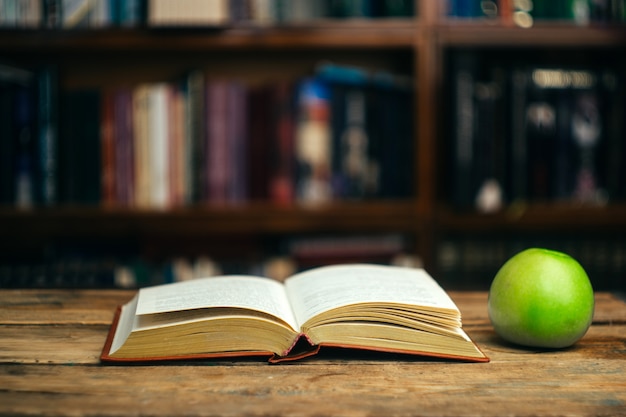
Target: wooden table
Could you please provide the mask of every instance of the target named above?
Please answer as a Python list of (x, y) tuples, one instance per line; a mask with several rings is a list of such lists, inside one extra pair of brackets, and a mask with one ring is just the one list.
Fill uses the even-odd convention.
[(558, 351), (527, 350), (505, 344), (495, 335), (487, 317), (487, 297), (485, 293), (451, 293), (462, 312), (466, 330), (492, 360), (487, 365), (417, 359), (394, 355), (365, 355), (352, 352), (331, 352), (298, 363), (270, 365), (262, 361), (201, 361), (152, 366), (113, 366), (99, 364), (99, 355), (116, 306), (128, 300), (133, 293), (125, 291), (0, 290), (0, 415), (67, 415), (71, 416), (98, 415), (270, 416), (277, 415), (310, 416), (463, 416), (467, 415), (502, 416), (626, 416), (626, 304), (609, 294), (598, 293), (594, 322), (587, 335), (572, 348)]

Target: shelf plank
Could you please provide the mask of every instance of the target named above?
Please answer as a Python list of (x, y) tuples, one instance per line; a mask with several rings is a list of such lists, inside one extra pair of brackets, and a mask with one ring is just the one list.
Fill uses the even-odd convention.
[(436, 36), (441, 46), (478, 47), (616, 47), (623, 46), (626, 39), (626, 28), (622, 26), (610, 26), (598, 25), (580, 26), (570, 23), (539, 23), (530, 29), (478, 21), (449, 21), (429, 26), (420, 25), (411, 19), (385, 19), (377, 20), (355, 19), (343, 21), (322, 20), (314, 22), (281, 26), (236, 26), (219, 29), (170, 29), (118, 28), (94, 30), (0, 30), (0, 48), (7, 51), (16, 50), (45, 50), (51, 48), (70, 51), (86, 49), (125, 51), (178, 50), (224, 50), (262, 48), (276, 49), (303, 48), (364, 48), (373, 49), (414, 48), (421, 33), (429, 33)]
[(126, 51), (174, 50), (179, 51), (264, 48), (368, 48), (412, 48), (415, 42), (416, 26), (412, 19), (360, 20), (356, 19), (352, 21), (323, 21), (297, 25), (264, 27), (246, 26), (237, 26), (221, 29), (149, 29), (137, 28), (125, 29), (121, 28), (94, 30), (0, 30), (0, 48), (4, 50), (43, 50), (51, 48), (62, 50), (75, 50), (88, 49)]
[(489, 214), (473, 212), (462, 213), (441, 207), (436, 212), (436, 223), (444, 229), (453, 232), (546, 232), (547, 230), (557, 232), (576, 232), (623, 234), (626, 230), (626, 204), (617, 204), (605, 206), (593, 206), (558, 204), (533, 204), (531, 205), (513, 205), (503, 211)]
[(415, 232), (419, 229), (418, 213), (414, 202), (380, 202), (338, 203), (312, 207), (294, 205), (282, 207), (266, 203), (255, 203), (238, 206), (207, 206), (168, 210), (145, 210), (121, 208), (77, 207), (64, 207), (48, 209), (22, 210), (0, 209), (0, 236), (5, 238), (20, 236), (61, 237), (120, 236), (153, 235), (194, 236), (228, 234), (330, 232), (371, 232), (380, 231)]
[(578, 26), (574, 24), (560, 23), (543, 23), (531, 28), (521, 28), (475, 22), (469, 22), (455, 23), (439, 25), (435, 30), (439, 37), (440, 44), (444, 46), (461, 47), (504, 47), (510, 48), (521, 47), (539, 47), (543, 48), (556, 47), (568, 47), (572, 48), (589, 47), (623, 47), (626, 40), (626, 28), (622, 27), (602, 26)]

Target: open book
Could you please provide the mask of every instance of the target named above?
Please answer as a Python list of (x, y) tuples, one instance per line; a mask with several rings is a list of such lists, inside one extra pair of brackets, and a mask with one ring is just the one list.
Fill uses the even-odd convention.
[(296, 359), (316, 354), (321, 346), (340, 347), (402, 353), (481, 362), (489, 360), (461, 329), (461, 313), (448, 295), (424, 270), (378, 265), (351, 264), (322, 267), (297, 274), (287, 279), (284, 284), (267, 278), (237, 275), (207, 278), (140, 289), (134, 298), (118, 310), (101, 356), (102, 361), (139, 361), (264, 355), (272, 362)]

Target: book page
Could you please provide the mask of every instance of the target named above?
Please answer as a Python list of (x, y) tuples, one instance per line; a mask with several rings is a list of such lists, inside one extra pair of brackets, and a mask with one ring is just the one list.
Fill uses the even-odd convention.
[(286, 295), (284, 286), (279, 282), (265, 278), (249, 276), (226, 276), (197, 279), (189, 281), (144, 288), (140, 289), (136, 312), (137, 315), (145, 315), (217, 307), (234, 307), (261, 311), (282, 319), (291, 326), (294, 330), (298, 329), (293, 313)]
[(135, 295), (132, 300), (123, 306), (121, 311), (116, 330), (109, 353), (111, 354), (117, 351), (121, 347), (128, 337), (133, 329), (133, 325), (135, 317), (135, 313), (137, 305), (138, 295)]
[(298, 324), (301, 325), (308, 320), (318, 314), (331, 309), (352, 304), (367, 302), (376, 302), (409, 304), (430, 307), (451, 309), (458, 312), (458, 308), (436, 281), (422, 269), (417, 269), (389, 266), (356, 264), (354, 265), (341, 265), (318, 268), (295, 275), (287, 280), (285, 284)]

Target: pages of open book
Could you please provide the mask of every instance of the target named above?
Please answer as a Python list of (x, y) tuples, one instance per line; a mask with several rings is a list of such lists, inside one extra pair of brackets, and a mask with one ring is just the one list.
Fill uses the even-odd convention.
[(222, 307), (248, 309), (263, 312), (283, 320), (296, 331), (299, 329), (282, 283), (266, 278), (252, 276), (238, 275), (236, 276), (203, 278), (189, 281), (144, 288), (139, 291), (136, 315), (148, 315), (189, 310)]
[(460, 315), (457, 307), (449, 296), (425, 270), (389, 266), (361, 264), (357, 265), (338, 265), (319, 268), (303, 272), (287, 279), (285, 284), (298, 324), (301, 325), (316, 315), (335, 308), (358, 303), (393, 303), (415, 305), (436, 309), (449, 309)]

